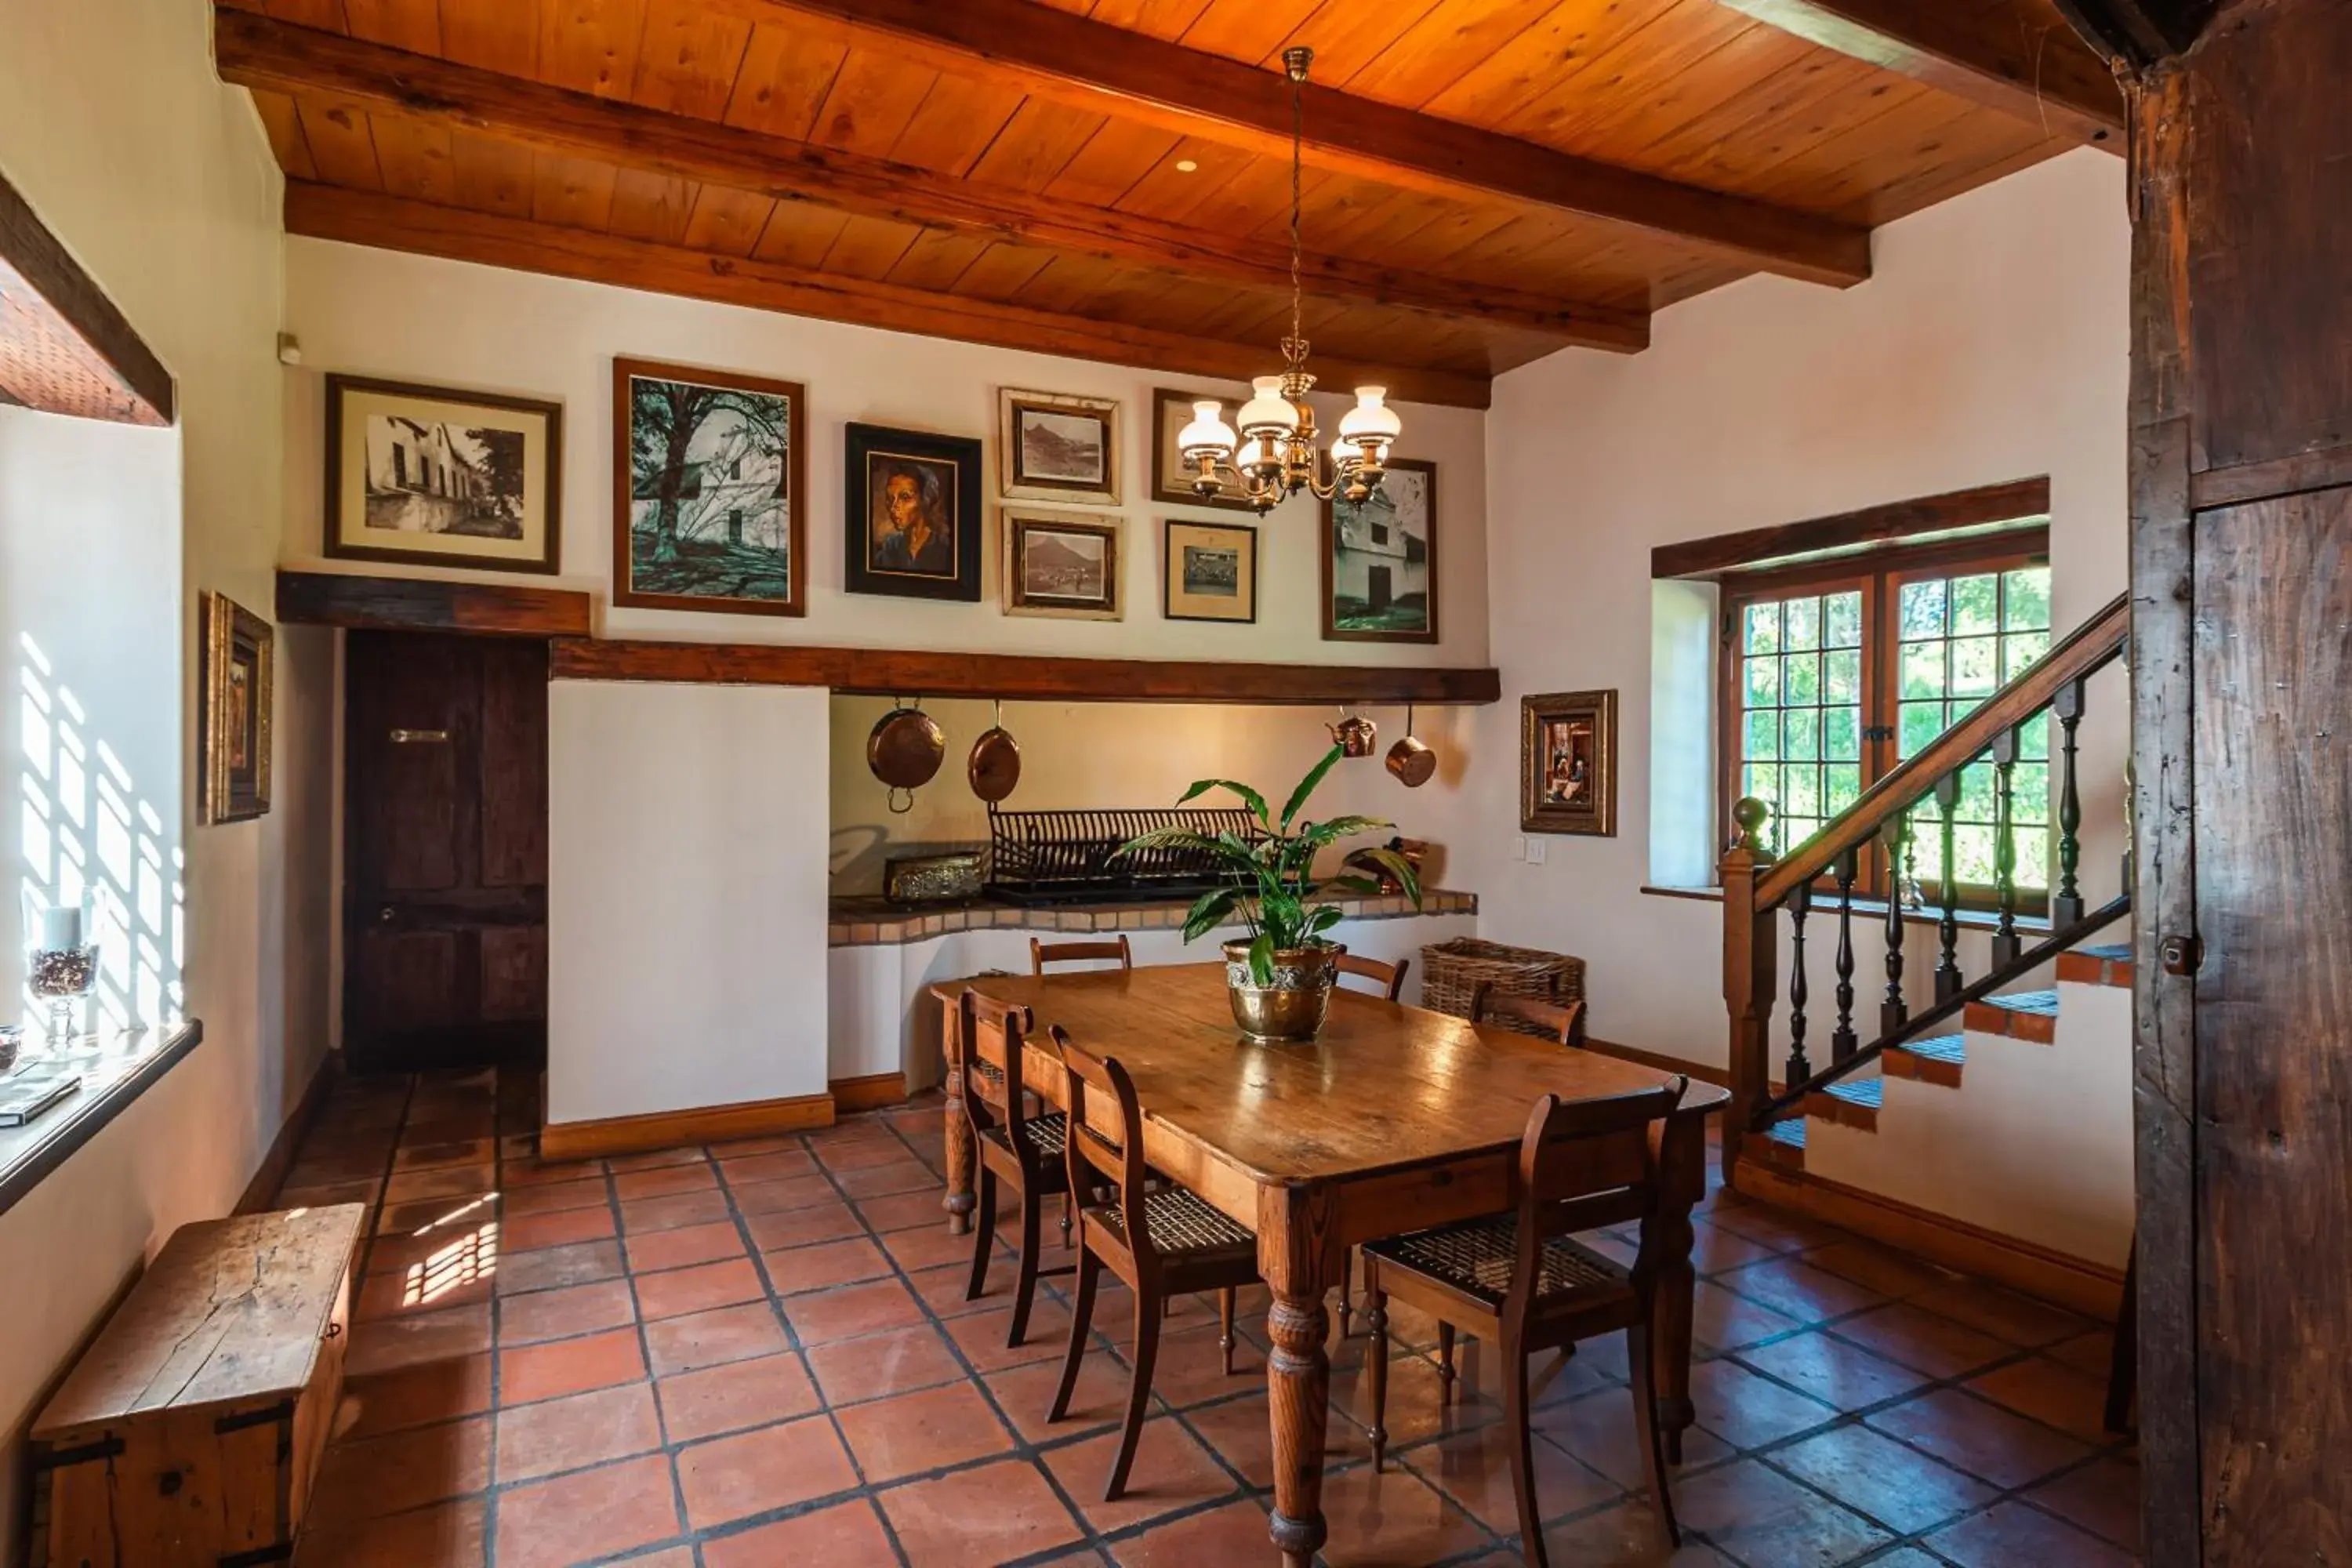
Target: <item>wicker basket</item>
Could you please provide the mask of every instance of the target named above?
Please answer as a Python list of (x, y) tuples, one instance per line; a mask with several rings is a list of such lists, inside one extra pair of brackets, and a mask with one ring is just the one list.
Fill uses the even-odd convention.
[(1469, 1017), (1476, 989), (1485, 983), (1494, 994), (1539, 997), (1565, 1004), (1585, 997), (1585, 962), (1578, 957), (1499, 944), (1465, 937), (1423, 947), (1422, 1006), (1457, 1016)]

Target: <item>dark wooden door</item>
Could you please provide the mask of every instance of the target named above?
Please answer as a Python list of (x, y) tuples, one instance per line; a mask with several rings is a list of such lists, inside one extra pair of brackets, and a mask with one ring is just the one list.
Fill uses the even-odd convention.
[(533, 1058), (543, 1053), (546, 1018), (547, 646), (534, 641), (352, 631), (346, 648), (345, 1049), (361, 1071)]

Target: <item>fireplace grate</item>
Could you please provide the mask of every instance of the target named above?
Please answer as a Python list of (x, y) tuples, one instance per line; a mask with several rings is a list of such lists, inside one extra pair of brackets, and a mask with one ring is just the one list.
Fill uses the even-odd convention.
[(1253, 815), (1244, 808), (1164, 808), (1005, 812), (991, 806), (990, 894), (999, 899), (1021, 904), (1117, 902), (1137, 900), (1192, 897), (1231, 882), (1232, 879), (1210, 855), (1192, 849), (1160, 848), (1114, 859), (1118, 847), (1136, 836), (1167, 826), (1185, 826), (1212, 837), (1225, 832), (1251, 841), (1263, 836)]

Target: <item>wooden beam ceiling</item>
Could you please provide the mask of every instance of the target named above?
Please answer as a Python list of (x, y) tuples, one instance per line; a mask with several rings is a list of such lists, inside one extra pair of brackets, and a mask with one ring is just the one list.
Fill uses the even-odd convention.
[(2137, 69), (2187, 52), (2218, 9), (2218, 0), (2053, 0), (2089, 44)]
[(2015, 0), (1961, 5), (1954, 0), (1719, 0), (1732, 9), (1827, 48), (1869, 62), (2062, 134), (2123, 152), (2124, 106), (2121, 89), (2107, 65), (2061, 21)]
[[(1288, 288), (1287, 258), (1279, 248), (1236, 235), (962, 180), (908, 165), (568, 90), (236, 11), (217, 13), (216, 53), (223, 79), (253, 89), (316, 95), (498, 137), (530, 147), (794, 201), (811, 200), (855, 213), (1274, 289)], [(1305, 258), (1305, 288), (1326, 299), (1397, 307), (1543, 333), (1566, 342), (1633, 353), (1649, 342), (1645, 313), (1410, 271), (1353, 258), (1319, 255)]]
[[(1311, 163), (1404, 189), (1498, 197), (1620, 223), (1712, 249), (1772, 273), (1843, 287), (1864, 280), (1870, 273), (1869, 235), (1864, 228), (1556, 151), (1475, 127), (1310, 84), (1306, 92), (1306, 140)], [(817, 18), (924, 63), (969, 73), (976, 65), (1038, 97), (1163, 125), (1263, 153), (1287, 156), (1293, 130), (1289, 84), (1281, 74), (1024, 0), (712, 0), (732, 16), (771, 19), (784, 12)]]
[[(288, 182), (285, 223), (290, 234), (463, 260), (982, 343), (1235, 381), (1263, 373), (1269, 354), (1265, 345), (1214, 341), (830, 273), (315, 184)], [(1318, 354), (1317, 370), (1335, 387), (1379, 382), (1399, 399), (1485, 408), (1491, 398), (1487, 377), (1440, 370), (1352, 363)]]
[(174, 418), (173, 378), (119, 310), (5, 178), (0, 178), (0, 401), (45, 412), (145, 426), (169, 426)]

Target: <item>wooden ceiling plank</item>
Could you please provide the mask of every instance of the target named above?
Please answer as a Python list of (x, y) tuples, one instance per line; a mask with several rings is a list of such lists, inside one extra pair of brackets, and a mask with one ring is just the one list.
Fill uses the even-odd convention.
[(321, 177), (332, 183), (370, 190), (382, 189), (381, 167), (374, 146), (368, 110), (362, 103), (348, 100), (302, 97), (297, 99), (297, 112), (306, 143)]
[(1025, 101), (1024, 94), (999, 84), (957, 73), (940, 73), (888, 155), (892, 162), (963, 178), (992, 147)]
[(609, 228), (617, 172), (614, 165), (548, 153), (534, 154), (531, 216), (540, 224), (600, 231)]
[(438, 0), (343, 0), (347, 30), (353, 37), (391, 47), (422, 53), (439, 54), (443, 45)]
[[(217, 17), (216, 51), (224, 79), (263, 90), (320, 93), (510, 138), (549, 153), (631, 166), (643, 172), (791, 200), (818, 199), (865, 216), (923, 226), (941, 225), (970, 234), (1261, 286), (1286, 287), (1287, 259), (1281, 250), (1206, 226), (1082, 205), (1047, 196), (973, 185), (912, 168), (616, 102), (223, 11)], [(1467, 315), (1592, 346), (1632, 351), (1647, 343), (1647, 319), (1528, 290), (1486, 286), (1465, 289), (1458, 281), (1318, 251), (1307, 259), (1307, 286), (1321, 293), (1450, 316)], [(331, 183), (373, 184), (372, 178), (345, 178), (320, 165)], [(1207, 183), (1183, 188), (1213, 195), (1213, 171)]]
[(2010, 115), (2051, 134), (2099, 143), (2121, 153), (2125, 116), (2122, 93), (2109, 68), (2048, 5), (2024, 0), (1963, 5), (1948, 0), (1719, 0), (1761, 21), (1829, 48)]
[(810, 37), (782, 23), (768, 22), (754, 27), (724, 116), (726, 124), (794, 141), (808, 141), (817, 116), (848, 52), (845, 44)]
[(603, 98), (625, 99), (635, 80), (645, 29), (646, 0), (541, 0), (538, 75), (549, 83)]
[(875, 159), (884, 158), (907, 130), (940, 74), (937, 70), (891, 56), (889, 50), (853, 47), (843, 62), (815, 119), (810, 141), (826, 147)]
[(1349, 92), (1420, 110), (1482, 64), (1559, 8), (1559, 0), (1451, 0), (1422, 18), (1345, 83)]
[(348, 32), (349, 26), (342, 0), (265, 0), (264, 11), (275, 19), (339, 32)]
[[(1785, 276), (1845, 286), (1869, 276), (1867, 232), (1809, 215), (1656, 178), (1310, 83), (1305, 121), (1311, 159), (1412, 188), (1479, 192), (1623, 223), (1727, 252)], [(961, 0), (950, 6), (922, 0), (724, 0), (769, 11), (781, 8), (863, 30), (883, 43), (903, 73), (910, 53), (952, 68), (973, 61), (1017, 79), (1034, 92), (1114, 112), (1159, 118), (1263, 153), (1287, 154), (1291, 132), (1290, 88), (1279, 75), (1065, 14), (1023, 0)]]
[(301, 128), (295, 100), (291, 95), (259, 89), (252, 94), (266, 132), (281, 169), (291, 178), (319, 179), (318, 171)]
[(1045, 191), (1046, 196), (1091, 206), (1110, 207), (1118, 205), (1137, 184), (1171, 154), (1183, 138), (1167, 128), (1113, 119), (1097, 132)]
[(1676, 0), (1565, 0), (1546, 16), (1498, 48), (1423, 107), (1427, 112), (1506, 130), (1515, 112), (1570, 83), (1617, 41), (1646, 28), (1672, 8)]
[(885, 218), (852, 215), (820, 265), (823, 272), (877, 281), (887, 277), (923, 231), (916, 226)]
[(724, 115), (746, 55), (752, 27), (747, 19), (705, 10), (698, 0), (651, 0), (629, 98), (646, 107), (705, 120), (717, 120)]
[(1497, 123), (1502, 131), (1552, 145), (1582, 149), (1596, 145), (1611, 124), (1643, 110), (1649, 95), (1665, 89), (1744, 35), (1769, 34), (1759, 25), (1708, 0), (1676, 0), (1673, 9), (1654, 16), (1650, 26), (1614, 34), (1580, 71), (1525, 102)]
[(933, 291), (956, 292), (958, 282), (992, 242), (980, 237), (935, 229), (921, 233), (887, 276), (887, 280), (899, 286)]
[[(1384, 0), (1372, 6), (1350, 6), (1346, 0), (1326, 0), (1323, 5), (1283, 40), (1282, 47), (1306, 44), (1316, 50), (1316, 79), (1336, 89), (1349, 89), (1354, 79), (1428, 16), (1454, 0)], [(1255, 64), (1269, 69), (1279, 64), (1279, 48), (1271, 50)]]
[[(1264, 369), (1267, 351), (1263, 344), (1223, 342), (1125, 325), (1107, 325), (1020, 307), (708, 253), (311, 184), (289, 184), (285, 213), (289, 233), (950, 338), (1221, 379), (1243, 379)], [(1487, 378), (1402, 364), (1361, 364), (1335, 358), (1319, 360), (1318, 368), (1335, 386), (1381, 382), (1399, 399), (1484, 408), (1491, 398)]]
[(535, 180), (534, 156), (529, 149), (513, 142), (463, 131), (454, 132), (452, 153), (457, 205), (475, 209), (526, 219), (531, 214)]
[(1108, 121), (1104, 115), (1033, 98), (1023, 103), (971, 169), (971, 177), (984, 184), (1038, 193), (1049, 186), (1085, 145)]
[(390, 115), (371, 118), (371, 132), (386, 192), (407, 198), (447, 204), (457, 201), (452, 131), (444, 126)]
[(700, 187), (686, 231), (684, 244), (693, 248), (749, 257), (752, 254), (777, 204), (772, 198), (708, 184)]
[(1032, 279), (1053, 264), (1056, 254), (1041, 248), (1001, 242), (992, 243), (958, 278), (954, 292), (967, 297), (1009, 303), (1020, 297)]
[(849, 221), (848, 213), (803, 201), (779, 200), (752, 253), (757, 259), (814, 270), (822, 261)]
[(535, 78), (538, 70), (538, 31), (536, 8), (509, 0), (437, 0), (442, 56), (458, 63), (527, 78)]
[(609, 232), (625, 237), (673, 245), (684, 243), (701, 187), (691, 182), (624, 167), (616, 177)]

